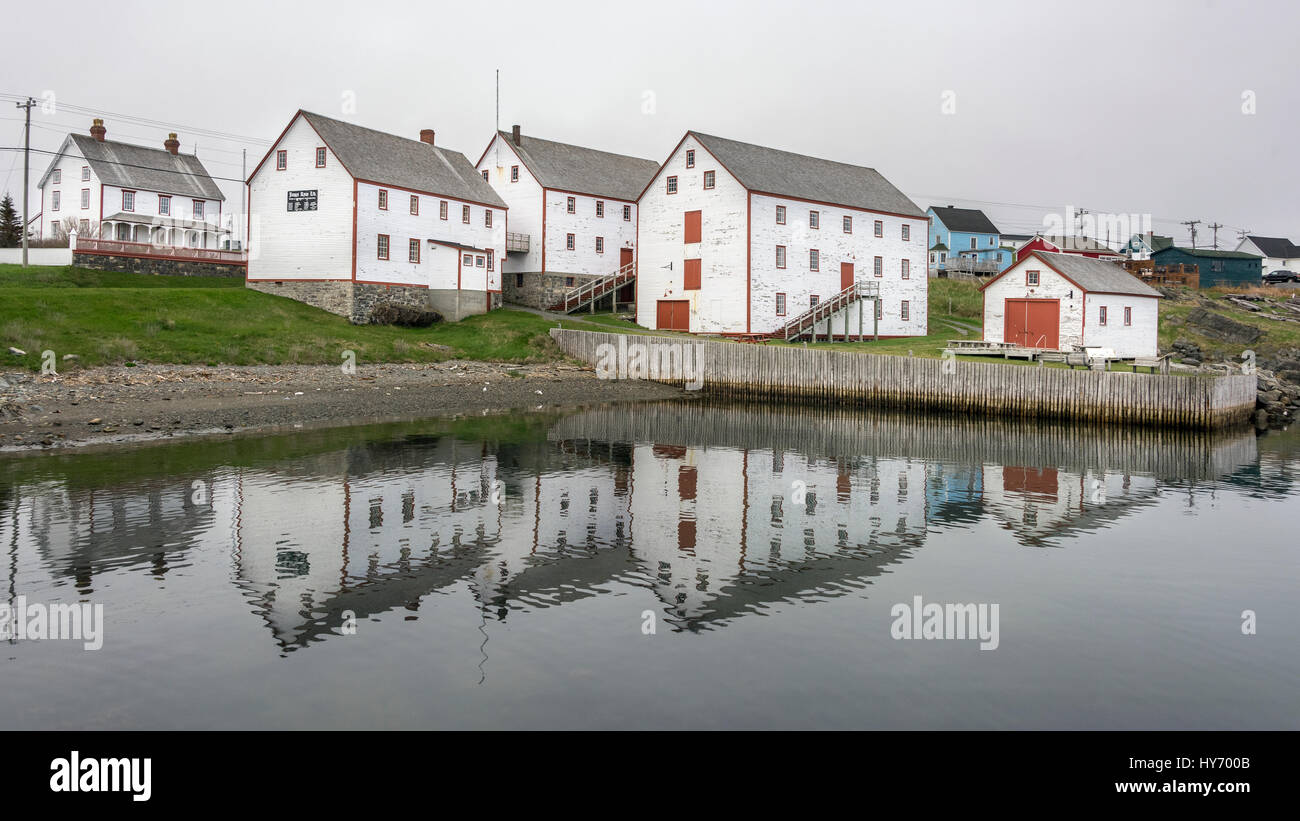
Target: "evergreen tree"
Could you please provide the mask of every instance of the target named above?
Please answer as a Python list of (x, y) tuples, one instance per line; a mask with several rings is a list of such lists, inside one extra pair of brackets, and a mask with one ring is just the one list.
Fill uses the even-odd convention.
[(22, 235), (22, 220), (15, 207), (12, 196), (6, 193), (0, 203), (0, 247), (16, 247), (21, 245)]

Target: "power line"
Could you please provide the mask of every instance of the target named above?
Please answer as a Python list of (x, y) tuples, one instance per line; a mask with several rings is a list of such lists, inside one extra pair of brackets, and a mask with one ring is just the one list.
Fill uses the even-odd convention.
[[(56, 107), (93, 116), (111, 117), (160, 128), (183, 130), (194, 134), (232, 141), (270, 145), (273, 141), (261, 138), (194, 126), (174, 123), (83, 106), (57, 100)], [(21, 100), (21, 95), (0, 92), (0, 97), (7, 97)]]
[[(193, 172), (129, 163), (111, 160), (96, 159), (91, 162), (95, 163), (140, 169), (181, 175), (193, 178)], [(207, 178), (243, 184), (245, 180), (239, 179), (209, 175)], [(37, 153), (56, 156), (60, 156), (62, 152), (40, 149), (29, 149), (33, 153)], [(24, 148), (0, 146), (0, 151), (23, 151)]]

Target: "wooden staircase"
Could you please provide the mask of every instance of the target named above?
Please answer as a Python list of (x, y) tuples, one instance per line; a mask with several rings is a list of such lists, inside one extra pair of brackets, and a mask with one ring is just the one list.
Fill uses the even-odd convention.
[(549, 310), (556, 312), (571, 313), (584, 307), (594, 310), (595, 302), (635, 280), (636, 274), (635, 261), (625, 265), (612, 274), (583, 284), (566, 293), (564, 298), (550, 306)]
[[(871, 301), (871, 320), (875, 323), (875, 302), (879, 296), (879, 286), (875, 283), (866, 283), (856, 282), (827, 300), (819, 303), (790, 321), (774, 334), (782, 336), (788, 342), (813, 333), (816, 327), (842, 311), (847, 311), (851, 305), (865, 301)], [(859, 341), (863, 338), (863, 329), (860, 323), (859, 330)]]

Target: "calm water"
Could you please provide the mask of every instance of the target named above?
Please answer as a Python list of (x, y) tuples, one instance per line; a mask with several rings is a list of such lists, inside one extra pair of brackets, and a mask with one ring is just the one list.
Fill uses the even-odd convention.
[[(551, 727), (1210, 728), (1300, 728), (1300, 505), (1300, 437), (1244, 433), (1206, 437), (777, 408), (710, 407), (690, 402), (533, 417), (523, 415), (157, 445), (113, 452), (0, 457), (1, 601), (102, 603), (105, 646), (90, 652), (73, 640), (0, 643), (0, 728), (547, 728)], [(981, 652), (976, 641), (895, 640), (890, 609), (919, 595), (925, 602), (998, 604), (999, 647)], [(1242, 611), (1256, 611), (1257, 635), (1242, 635)]]

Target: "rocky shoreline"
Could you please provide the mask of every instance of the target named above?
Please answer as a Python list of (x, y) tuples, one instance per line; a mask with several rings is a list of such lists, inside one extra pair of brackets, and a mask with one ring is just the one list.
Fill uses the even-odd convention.
[(220, 366), (139, 365), (70, 370), (56, 376), (13, 370), (0, 373), (0, 452), (62, 448), (91, 444), (126, 443), (167, 437), (337, 425), (516, 410), (547, 410), (599, 402), (640, 401), (684, 396), (682, 389), (650, 382), (599, 380), (591, 368), (563, 363), (523, 365), (450, 360), (434, 364), (361, 365), (351, 374), (336, 366)]

